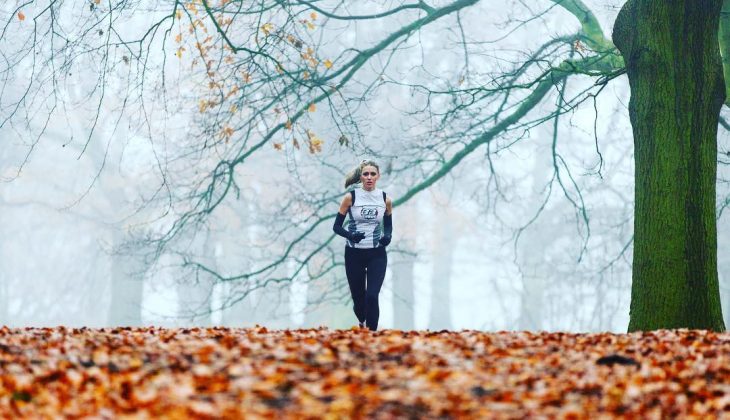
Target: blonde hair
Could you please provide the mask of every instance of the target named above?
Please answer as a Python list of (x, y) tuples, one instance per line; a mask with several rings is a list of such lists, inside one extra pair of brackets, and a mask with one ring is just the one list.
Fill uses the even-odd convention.
[(347, 188), (351, 185), (356, 184), (361, 182), (361, 177), (362, 169), (366, 166), (372, 166), (376, 168), (379, 174), (380, 172), (379, 165), (375, 162), (371, 160), (364, 160), (346, 175), (344, 188)]

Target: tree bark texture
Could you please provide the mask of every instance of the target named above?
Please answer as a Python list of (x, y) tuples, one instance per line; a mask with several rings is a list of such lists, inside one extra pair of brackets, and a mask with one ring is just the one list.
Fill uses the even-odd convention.
[(629, 111), (635, 146), (635, 203), (633, 273), (629, 331), (669, 328), (694, 328), (725, 330), (720, 305), (717, 269), (716, 198), (715, 186), (716, 180), (717, 133), (719, 112), (725, 98), (723, 72), (718, 45), (718, 23), (723, 0), (662, 1), (628, 0), (615, 21), (613, 40), (625, 59), (631, 92)]
[[(720, 53), (722, 58), (723, 72), (725, 80), (730, 80), (730, 0), (724, 0), (720, 16), (719, 31), (719, 41)], [(727, 105), (730, 106), (727, 102), (730, 97), (730, 82), (725, 87), (725, 91), (726, 95), (725, 100)]]

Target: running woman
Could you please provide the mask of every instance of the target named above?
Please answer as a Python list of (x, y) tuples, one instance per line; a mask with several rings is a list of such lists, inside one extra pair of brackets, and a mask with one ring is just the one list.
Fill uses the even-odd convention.
[[(345, 267), (354, 307), (354, 311), (361, 328), (366, 327), (372, 331), (377, 330), (379, 315), (378, 296), (384, 280), (387, 264), (387, 255), (385, 247), (390, 244), (392, 236), (392, 201), (385, 192), (375, 187), (380, 176), (379, 166), (373, 161), (365, 160), (349, 173), (345, 181), (345, 189), (354, 184), (362, 184), (346, 194), (343, 198), (333, 226), (335, 232), (346, 239), (345, 256)], [(346, 215), (350, 217), (346, 229), (342, 226)]]

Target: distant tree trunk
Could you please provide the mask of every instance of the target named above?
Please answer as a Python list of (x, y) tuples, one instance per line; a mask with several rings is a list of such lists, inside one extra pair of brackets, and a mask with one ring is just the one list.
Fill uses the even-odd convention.
[(429, 329), (435, 330), (452, 329), (451, 306), (451, 278), (453, 263), (453, 259), (457, 236), (456, 227), (451, 216), (447, 215), (445, 219), (435, 223), (436, 232), (433, 250), (433, 267), (431, 279), (431, 306), (429, 322)]
[(6, 279), (0, 279), (0, 325), (9, 325), (8, 297), (7, 288), (7, 283)]
[(718, 42), (718, 24), (722, 0), (662, 1), (630, 0), (625, 3), (615, 22), (613, 39), (625, 59), (631, 90), (629, 113), (633, 129), (635, 152), (635, 197), (633, 277), (629, 331), (684, 327), (724, 330), (718, 290), (715, 193), (717, 146), (716, 140), (719, 112), (725, 98), (725, 91)]
[[(312, 328), (320, 326), (325, 326), (331, 328), (337, 328), (346, 329), (357, 325), (358, 321), (354, 313), (352, 301), (350, 297), (349, 287), (346, 280), (343, 267), (340, 273), (339, 284), (335, 283), (336, 279), (334, 275), (329, 275), (309, 282), (307, 286), (307, 297), (303, 327)], [(344, 298), (338, 299), (339, 295)]]
[[(222, 315), (222, 325), (229, 327), (252, 327), (255, 323), (255, 309), (252, 302), (254, 295), (248, 295), (231, 306), (224, 309)], [(236, 289), (234, 284), (227, 284), (224, 293), (236, 295)]]
[[(11, 277), (8, 272), (7, 267), (4, 267), (4, 269), (0, 269), (0, 326), (5, 325), (10, 325), (10, 315), (8, 306), (9, 304), (9, 290)], [(5, 248), (9, 246), (8, 241), (2, 241), (0, 244), (0, 261), (5, 261), (8, 254)], [(8, 238), (8, 232), (4, 229), (4, 225), (0, 223), (0, 234), (4, 238)], [(0, 204), (4, 204), (5, 201), (3, 191), (4, 190), (0, 189)], [(0, 153), (0, 158), (5, 157)]]
[(394, 328), (402, 330), (411, 330), (415, 328), (414, 305), (414, 274), (415, 256), (404, 254), (396, 254), (390, 253), (389, 258), (393, 260), (389, 264), (392, 274), (391, 278), (393, 293), (393, 306)]
[[(306, 297), (303, 311), (304, 315), (301, 327), (312, 328), (322, 326), (330, 328), (347, 329), (357, 325), (358, 321), (354, 313), (352, 300), (350, 296), (349, 287), (345, 274), (344, 266), (314, 279), (309, 278), (307, 271), (316, 276), (322, 275), (321, 268), (327, 267), (330, 262), (326, 255), (317, 255), (310, 261), (309, 269), (301, 273), (299, 281), (306, 282)], [(344, 260), (345, 243), (344, 239), (337, 237), (333, 241), (332, 247)], [(323, 242), (327, 236), (323, 236), (318, 239)], [(331, 231), (326, 231), (328, 237)], [(300, 295), (297, 300), (301, 299)]]
[[(266, 326), (268, 328), (277, 329), (288, 328), (290, 325), (290, 294), (291, 282), (285, 280), (291, 276), (289, 265), (285, 262), (279, 264), (259, 281), (267, 284), (265, 286), (256, 290), (251, 300), (255, 316), (256, 323)], [(269, 251), (274, 251), (282, 255), (285, 249), (282, 247), (279, 249), (273, 250), (269, 249)]]
[[(212, 304), (214, 285), (213, 280), (207, 273), (201, 272), (195, 278), (177, 285), (178, 293), (178, 316), (186, 320), (186, 322), (194, 325), (206, 327), (212, 325)], [(200, 233), (201, 245), (192, 249), (202, 250), (198, 261), (207, 266), (215, 268), (215, 251), (210, 231)]]
[[(139, 249), (125, 249), (125, 242), (129, 239), (121, 225), (109, 227), (109, 235), (112, 248), (109, 251), (109, 285), (111, 293), (107, 318), (108, 326), (142, 326), (142, 311), (144, 280), (148, 267)], [(117, 172), (105, 173), (101, 180), (109, 213), (113, 214), (120, 209), (124, 208), (126, 203), (133, 200), (128, 190), (128, 180), (119, 175), (120, 167), (115, 160), (114, 163), (107, 163), (109, 171)], [(96, 137), (87, 153), (93, 157), (96, 162), (105, 162), (108, 151), (104, 146), (106, 142)], [(129, 131), (126, 124), (120, 124), (119, 128), (114, 130), (114, 141), (119, 144), (123, 144), (128, 141)], [(102, 284), (107, 279), (95, 278), (92, 282)], [(98, 293), (93, 293), (89, 300), (97, 300)], [(102, 290), (106, 289), (95, 285), (92, 289), (96, 288)], [(93, 301), (89, 306), (93, 308)]]
[(544, 200), (546, 184), (552, 172), (552, 160), (543, 158), (551, 153), (550, 149), (545, 145), (538, 145), (535, 158), (531, 172), (532, 185), (529, 191), (529, 195), (524, 202), (526, 210), (531, 215), (526, 220), (530, 220), (535, 212), (541, 211), (540, 217), (535, 223), (524, 230), (519, 240), (518, 254), (516, 258), (522, 278), (522, 287), (520, 310), (517, 328), (521, 330), (537, 331), (543, 329), (543, 299), (545, 283), (550, 275), (549, 270), (545, 270), (545, 250), (554, 238), (549, 232), (552, 222), (550, 213), (547, 209), (539, 210)]
[[(411, 254), (388, 252), (388, 268), (391, 273), (390, 281), (393, 293), (392, 303), (393, 309), (393, 329), (410, 330), (415, 329), (415, 308), (416, 302), (414, 290), (415, 285), (414, 278), (414, 269), (417, 256)], [(396, 208), (393, 214), (394, 233), (393, 242), (389, 249), (397, 248), (410, 253), (418, 252), (419, 241), (423, 239), (419, 211), (423, 207), (410, 202)]]
[(518, 330), (537, 331), (543, 329), (542, 319), (543, 313), (543, 301), (545, 274), (540, 271), (541, 265), (535, 263), (535, 258), (528, 258), (525, 266), (520, 268), (522, 275), (523, 290), (521, 294), (521, 302), (520, 313), (518, 321)]
[[(111, 259), (110, 275), (111, 291), (111, 301), (107, 321), (109, 326), (142, 326), (142, 317), (141, 313), (143, 298), (144, 277), (146, 270), (146, 265), (140, 256), (124, 254), (112, 254)], [(122, 234), (114, 232), (117, 239), (114, 243), (119, 244), (123, 239)]]
[[(217, 270), (224, 275), (235, 273), (245, 273), (250, 271), (254, 256), (250, 254), (250, 246), (252, 210), (249, 206), (244, 204), (241, 209), (234, 209), (230, 208), (221, 221), (225, 224), (226, 234), (220, 238), (216, 248), (215, 257)], [(229, 282), (223, 285), (223, 301), (226, 306), (222, 311), (221, 323), (225, 326), (232, 327), (252, 327), (255, 323), (255, 312), (252, 300), (254, 296), (250, 295), (245, 296), (248, 285), (241, 282)], [(233, 301), (232, 306), (226, 305)]]
[[(221, 324), (228, 327), (249, 327), (255, 325), (255, 311), (252, 300), (254, 296), (249, 294), (245, 296), (246, 286), (236, 282), (225, 283), (223, 290), (223, 301), (233, 302), (231, 306), (225, 307), (222, 311)], [(221, 247), (220, 254), (215, 256), (218, 261), (217, 268), (224, 273), (234, 273), (239, 272), (244, 273), (250, 271), (249, 256), (238, 256), (231, 250), (236, 249), (227, 241), (220, 243)], [(220, 267), (232, 267), (229, 271)], [(234, 265), (233, 260), (241, 262)]]
[[(7, 274), (5, 270), (0, 270), (0, 326), (5, 325), (10, 325), (10, 316), (8, 307), (9, 303), (9, 293), (8, 295), (10, 278)], [(2, 260), (5, 256), (4, 250), (2, 245), (0, 245), (0, 260)]]

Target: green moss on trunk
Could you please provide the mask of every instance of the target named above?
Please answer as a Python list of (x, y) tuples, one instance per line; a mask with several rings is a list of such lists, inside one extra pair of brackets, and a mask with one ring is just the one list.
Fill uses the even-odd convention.
[(717, 270), (715, 203), (717, 132), (719, 112), (726, 96), (718, 43), (718, 23), (723, 0), (666, 0), (662, 1), (628, 0), (615, 22), (613, 40), (624, 57), (631, 89), (629, 108), (635, 144), (635, 206), (633, 276), (629, 331), (684, 327), (724, 330), (720, 306)]
[[(723, 71), (725, 80), (730, 80), (730, 0), (724, 0), (720, 17), (719, 30), (719, 41), (721, 57), (722, 57)], [(730, 100), (730, 83), (726, 83), (725, 89), (726, 95), (726, 105), (728, 100)]]

